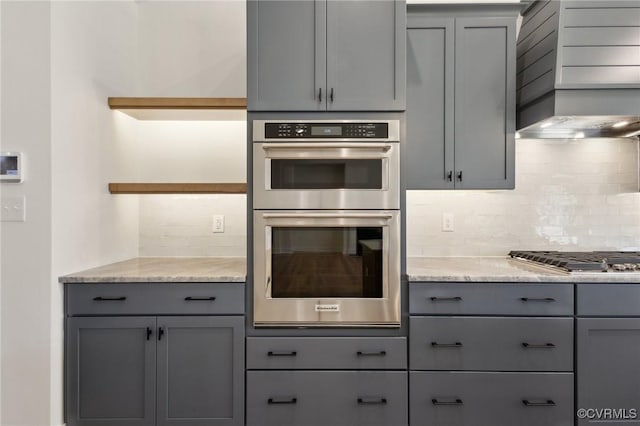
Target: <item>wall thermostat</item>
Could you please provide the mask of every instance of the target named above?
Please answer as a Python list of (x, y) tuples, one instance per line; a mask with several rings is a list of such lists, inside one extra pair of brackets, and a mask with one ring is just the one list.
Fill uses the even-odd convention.
[(0, 182), (19, 183), (23, 181), (23, 174), (22, 153), (16, 152), (0, 152)]

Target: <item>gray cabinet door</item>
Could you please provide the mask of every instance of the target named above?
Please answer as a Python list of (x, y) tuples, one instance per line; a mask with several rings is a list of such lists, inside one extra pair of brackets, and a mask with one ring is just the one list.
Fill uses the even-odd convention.
[(156, 355), (155, 328), (156, 322), (155, 317), (102, 317), (100, 318), (69, 318), (67, 323), (66, 374), (67, 385), (66, 406), (68, 425), (150, 426), (155, 425)]
[(247, 426), (407, 426), (408, 411), (407, 394), (408, 390), (407, 373), (402, 371), (389, 372), (379, 371), (251, 371), (247, 372)]
[(465, 370), (490, 371), (573, 371), (573, 318), (490, 317), (410, 317), (410, 369), (415, 370)]
[(327, 47), (327, 87), (328, 93), (327, 110), (405, 110), (406, 5), (404, 1), (398, 0), (349, 1), (337, 0), (327, 0), (327, 11), (326, 43)]
[(407, 29), (407, 141), (405, 153), (407, 171), (407, 189), (453, 189), (454, 150), (454, 18), (434, 18), (426, 20), (421, 20), (419, 25)]
[(223, 426), (240, 425), (244, 423), (243, 409), (244, 391), (244, 317), (158, 317), (158, 343), (157, 366), (158, 375), (157, 402), (157, 425)]
[(410, 417), (412, 426), (574, 426), (573, 373), (516, 373), (494, 372), (423, 372), (411, 371), (410, 376)]
[(249, 0), (247, 4), (248, 110), (259, 111), (267, 110), (274, 111), (313, 111), (326, 109), (326, 91), (324, 87), (326, 80), (326, 43), (325, 34), (326, 4), (325, 0), (307, 0), (293, 1), (271, 0)]
[[(640, 411), (640, 318), (578, 318), (576, 335), (577, 339), (577, 355), (576, 364), (578, 409), (611, 409), (615, 411), (597, 413), (593, 411), (586, 413), (595, 416), (577, 420), (579, 425), (591, 425), (595, 421), (607, 421), (607, 424), (616, 425), (628, 424), (629, 419), (635, 419)], [(635, 409), (635, 416), (629, 411)]]
[(515, 19), (509, 18), (456, 18), (455, 79), (455, 188), (470, 189), (514, 189), (515, 143)]

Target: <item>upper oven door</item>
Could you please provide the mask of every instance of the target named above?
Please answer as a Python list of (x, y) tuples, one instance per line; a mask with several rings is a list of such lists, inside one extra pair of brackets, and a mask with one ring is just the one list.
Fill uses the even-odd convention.
[[(253, 193), (254, 209), (399, 209), (400, 172), (399, 167), (400, 159), (397, 132), (393, 131), (382, 138), (368, 138), (362, 135), (346, 137), (306, 137), (304, 133), (301, 137), (266, 138), (263, 133), (254, 137), (253, 150)], [(336, 125), (326, 125), (323, 127), (335, 131)], [(267, 122), (261, 121), (253, 128), (264, 126)], [(337, 134), (344, 136), (349, 130), (342, 130)], [(305, 126), (314, 127), (306, 121)], [(307, 130), (309, 136), (313, 130)]]

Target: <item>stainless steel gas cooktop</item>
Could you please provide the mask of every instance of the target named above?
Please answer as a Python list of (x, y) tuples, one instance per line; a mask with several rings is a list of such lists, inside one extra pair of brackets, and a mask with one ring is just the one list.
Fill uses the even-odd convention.
[(617, 252), (611, 251), (575, 252), (545, 251), (510, 251), (509, 256), (516, 259), (521, 260), (562, 270), (568, 272), (607, 272), (609, 273), (632, 272), (640, 274), (640, 252), (628, 251)]

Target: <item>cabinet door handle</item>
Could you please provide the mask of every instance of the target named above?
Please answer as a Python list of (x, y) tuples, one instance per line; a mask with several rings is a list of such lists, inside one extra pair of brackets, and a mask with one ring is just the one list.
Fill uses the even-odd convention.
[(189, 296), (184, 298), (185, 301), (215, 301), (216, 299), (216, 297), (215, 296), (207, 297), (193, 297)]
[(386, 351), (382, 350), (381, 351), (375, 352), (369, 352), (357, 351), (356, 355), (360, 357), (371, 356), (386, 356)]
[(523, 341), (522, 346), (527, 349), (552, 349), (556, 347), (556, 345), (552, 343), (536, 344), (531, 344)]
[(454, 297), (430, 297), (429, 299), (433, 302), (456, 302), (464, 300), (461, 298), (463, 297), (456, 296)]
[(319, 88), (318, 93), (318, 100), (321, 104), (322, 100), (322, 88)]
[(147, 327), (146, 330), (146, 339), (147, 341), (151, 339), (150, 338), (152, 334), (152, 329), (149, 327)]
[(387, 404), (387, 399), (382, 397), (377, 398), (365, 397), (361, 397), (357, 398), (357, 403), (361, 405), (382, 405)]
[(297, 399), (296, 397), (293, 397), (289, 398), (269, 398), (267, 402), (267, 403), (272, 405), (277, 404), (295, 404), (297, 403)]
[(532, 407), (545, 407), (554, 406), (556, 405), (554, 401), (550, 399), (537, 401), (531, 401), (523, 398), (522, 402), (525, 406)]
[(462, 170), (461, 172), (460, 170), (457, 174), (457, 180), (460, 182), (462, 182), (463, 178)]
[(439, 405), (458, 406), (463, 405), (463, 401), (459, 398), (451, 399), (447, 399), (433, 398), (431, 401), (433, 405)]
[(440, 343), (433, 341), (432, 343), (431, 341), (431, 346), (435, 348), (460, 348), (464, 346), (461, 342), (447, 343)]
[(297, 356), (297, 351), (270, 351), (266, 354), (270, 357), (293, 357)]
[(158, 330), (158, 339), (159, 341), (163, 339), (162, 338), (165, 332), (163, 327), (159, 327)]
[(92, 299), (95, 301), (125, 301), (127, 298), (125, 296), (115, 297), (105, 297), (99, 296)]
[(556, 300), (557, 299), (549, 297), (543, 298), (534, 298), (522, 297), (519, 299), (523, 302), (555, 302)]
[(330, 102), (333, 103), (334, 101), (334, 90), (333, 86), (330, 90)]
[(454, 181), (453, 180), (453, 172), (451, 169), (449, 172), (448, 170), (447, 176), (447, 180), (450, 182)]

